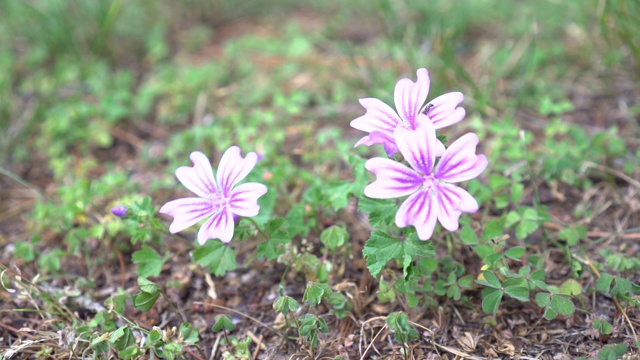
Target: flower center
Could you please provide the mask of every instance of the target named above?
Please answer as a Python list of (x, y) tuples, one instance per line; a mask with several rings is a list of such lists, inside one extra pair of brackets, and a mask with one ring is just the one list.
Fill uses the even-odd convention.
[(224, 208), (228, 207), (229, 203), (228, 199), (222, 195), (220, 194), (214, 193), (210, 195), (210, 197), (211, 203), (213, 208)]

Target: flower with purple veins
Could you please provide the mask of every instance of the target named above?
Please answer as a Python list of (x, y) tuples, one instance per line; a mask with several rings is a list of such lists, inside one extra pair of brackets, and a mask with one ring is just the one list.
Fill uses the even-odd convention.
[[(461, 92), (451, 92), (437, 97), (423, 107), (427, 98), (430, 86), (430, 80), (428, 70), (420, 67), (417, 71), (417, 82), (407, 78), (402, 79), (397, 82), (394, 92), (394, 100), (397, 112), (377, 98), (365, 98), (358, 100), (365, 109), (365, 114), (351, 121), (350, 125), (354, 128), (370, 133), (358, 141), (354, 147), (362, 145), (369, 146), (382, 143), (387, 153), (390, 157), (399, 150), (394, 138), (394, 130), (401, 125), (409, 130), (416, 130), (422, 123), (431, 122), (437, 130), (453, 124), (462, 120), (465, 115), (465, 110), (457, 106), (465, 99)], [(441, 155), (445, 147), (438, 141), (437, 155)]]
[(259, 157), (255, 152), (249, 152), (244, 159), (238, 146), (232, 146), (222, 155), (215, 179), (210, 160), (201, 152), (197, 151), (190, 153), (190, 158), (193, 163), (193, 167), (181, 166), (176, 171), (176, 176), (183, 185), (198, 196), (173, 200), (162, 206), (159, 212), (174, 217), (169, 229), (171, 233), (177, 233), (195, 224), (201, 220), (208, 218), (198, 231), (197, 239), (201, 245), (210, 239), (219, 239), (225, 243), (231, 242), (234, 232), (234, 221), (238, 216), (249, 217), (256, 216), (259, 212), (260, 207), (257, 202), (258, 198), (267, 192), (267, 187), (263, 184), (251, 182), (235, 186), (245, 178), (254, 167)]
[(394, 220), (398, 227), (414, 226), (421, 240), (430, 240), (436, 225), (436, 219), (446, 230), (453, 231), (458, 229), (458, 220), (462, 213), (475, 213), (478, 209), (478, 203), (465, 189), (452, 184), (472, 179), (478, 176), (486, 169), (488, 162), (484, 155), (475, 153), (479, 138), (473, 133), (467, 133), (451, 144), (444, 152), (438, 163), (435, 165), (436, 151), (436, 137), (434, 125), (429, 122), (425, 122), (413, 132), (401, 126), (395, 129), (394, 138), (402, 155), (411, 167), (405, 165), (390, 159), (377, 157), (367, 161), (365, 167), (376, 176), (376, 180), (364, 188), (364, 194), (370, 198), (387, 199), (410, 195), (401, 205)]
[(111, 210), (111, 213), (116, 216), (122, 218), (126, 216), (127, 214), (127, 207), (122, 205), (116, 205), (118, 206), (114, 206)]

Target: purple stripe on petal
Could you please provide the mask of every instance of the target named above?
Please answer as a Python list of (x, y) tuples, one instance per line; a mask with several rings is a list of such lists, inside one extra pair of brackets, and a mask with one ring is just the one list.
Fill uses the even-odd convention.
[(450, 184), (439, 184), (436, 186), (439, 206), (438, 219), (444, 228), (450, 231), (456, 231), (459, 226), (459, 218), (462, 212), (471, 213), (475, 213), (478, 209), (477, 201), (463, 188)]
[(430, 239), (433, 234), (436, 224), (438, 209), (438, 204), (432, 189), (425, 189), (410, 196), (402, 203), (396, 215), (395, 220), (397, 227), (404, 227), (413, 225), (416, 229), (419, 239), (424, 241)]
[(171, 233), (176, 233), (185, 229), (193, 225), (214, 213), (217, 209), (213, 207), (211, 200), (199, 198), (183, 198), (168, 202), (160, 208), (159, 212), (166, 215), (172, 216), (174, 219), (169, 228)]
[(246, 183), (233, 188), (230, 199), (230, 206), (232, 214), (246, 217), (250, 217), (258, 215), (260, 207), (257, 203), (258, 199), (267, 192), (267, 188), (265, 185), (258, 183)]
[(421, 68), (417, 70), (417, 80), (415, 83), (411, 80), (407, 78), (399, 80), (396, 85), (394, 92), (394, 101), (400, 117), (407, 123), (412, 130), (416, 128), (416, 118), (418, 115), (422, 106), (425, 102), (429, 91), (430, 83), (429, 73), (428, 73), (427, 69)]
[(478, 141), (477, 135), (473, 133), (467, 133), (457, 140), (445, 151), (436, 167), (435, 174), (436, 178), (448, 182), (459, 182), (469, 180), (478, 176), (486, 169), (488, 162), (484, 155), (476, 155), (475, 152)]
[(228, 197), (233, 187), (240, 181), (245, 178), (254, 167), (258, 158), (256, 153), (252, 152), (248, 153), (245, 158), (242, 157), (240, 148), (236, 146), (233, 146), (226, 150), (221, 159), (220, 162), (217, 173), (217, 179), (221, 190), (225, 197)]
[(381, 158), (372, 158), (365, 163), (365, 168), (376, 175), (376, 180), (364, 188), (364, 194), (368, 197), (382, 199), (396, 198), (408, 195), (418, 190), (422, 184), (423, 180), (421, 176), (413, 170), (399, 163), (389, 159)]
[(424, 122), (414, 131), (409, 130), (402, 127), (398, 127), (395, 132), (395, 137), (396, 143), (405, 160), (416, 170), (425, 175), (431, 174), (433, 167), (437, 145), (437, 141), (433, 125), (429, 122)]
[(376, 131), (385, 132), (391, 137), (393, 131), (401, 122), (401, 120), (394, 110), (389, 106), (380, 100), (375, 98), (364, 98), (359, 100), (360, 104), (366, 109), (366, 113), (350, 122), (350, 126), (356, 129), (368, 132)]
[(437, 130), (458, 122), (462, 120), (466, 114), (464, 108), (458, 106), (464, 99), (464, 95), (459, 92), (451, 92), (437, 97), (428, 103), (432, 105), (432, 106), (428, 112), (428, 115)]
[(215, 214), (202, 225), (197, 236), (199, 244), (204, 244), (207, 240), (214, 239), (218, 239), (225, 243), (231, 242), (234, 232), (234, 225), (233, 216), (229, 210), (225, 210)]
[(207, 197), (211, 194), (217, 193), (216, 186), (213, 176), (213, 171), (209, 159), (202, 152), (196, 151), (190, 154), (190, 158), (194, 165), (191, 167), (184, 166), (180, 167), (176, 170), (176, 176), (181, 183), (188, 189), (200, 197)]

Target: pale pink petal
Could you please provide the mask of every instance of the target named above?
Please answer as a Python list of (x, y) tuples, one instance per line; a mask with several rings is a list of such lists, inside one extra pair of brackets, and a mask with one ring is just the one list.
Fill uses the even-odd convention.
[(435, 176), (437, 179), (452, 183), (470, 180), (478, 176), (486, 169), (488, 162), (485, 156), (481, 154), (477, 155), (475, 153), (478, 142), (478, 138), (476, 134), (472, 133), (467, 133), (454, 142), (444, 153), (436, 167)]
[(369, 146), (373, 145), (380, 144), (384, 145), (385, 150), (390, 157), (394, 155), (398, 150), (393, 137), (389, 137), (387, 133), (377, 132), (379, 131), (372, 131), (369, 135), (362, 138), (354, 145), (354, 148), (362, 145)]
[(227, 243), (232, 240), (234, 232), (234, 222), (233, 215), (229, 209), (226, 208), (210, 217), (201, 227), (198, 233), (197, 237), (199, 244), (203, 245), (207, 240), (214, 239), (218, 239), (225, 243)]
[(226, 150), (221, 158), (216, 177), (221, 190), (225, 197), (228, 197), (233, 187), (240, 181), (245, 178), (254, 167), (257, 162), (258, 158), (257, 154), (253, 152), (248, 153), (245, 158), (242, 157), (240, 148), (236, 146), (233, 146)]
[(196, 151), (190, 154), (190, 158), (194, 165), (193, 167), (181, 166), (176, 171), (176, 176), (181, 183), (188, 189), (197, 195), (204, 198), (210, 196), (208, 195), (217, 193), (216, 185), (213, 176), (213, 171), (209, 159), (202, 152)]
[(412, 130), (416, 128), (416, 118), (427, 98), (430, 86), (430, 80), (428, 71), (424, 68), (417, 69), (417, 81), (415, 82), (407, 78), (399, 80), (396, 85), (394, 92), (394, 99), (397, 111), (400, 116), (409, 126)]
[(421, 124), (417, 129), (412, 131), (402, 127), (398, 127), (394, 133), (397, 146), (407, 162), (412, 166), (414, 170), (418, 171), (425, 175), (431, 174), (436, 155), (437, 141), (435, 130), (432, 124), (428, 121)]
[(430, 118), (436, 129), (440, 129), (458, 122), (462, 120), (466, 115), (464, 108), (458, 106), (464, 99), (463, 93), (458, 92), (452, 92), (437, 97), (431, 101), (429, 103), (426, 107), (428, 117)]
[(366, 109), (366, 113), (350, 122), (350, 126), (356, 129), (368, 132), (378, 131), (389, 134), (391, 138), (393, 131), (401, 122), (400, 118), (392, 108), (380, 100), (375, 98), (364, 98), (359, 100), (360, 104)]
[(432, 235), (436, 225), (438, 211), (438, 204), (433, 189), (428, 188), (420, 191), (408, 197), (401, 205), (396, 215), (395, 220), (396, 225), (401, 228), (406, 226), (413, 225), (416, 229), (419, 239), (424, 241), (430, 239)]
[(376, 180), (364, 188), (364, 194), (370, 198), (385, 199), (401, 197), (412, 193), (419, 189), (423, 181), (419, 174), (404, 165), (392, 160), (378, 157), (368, 160), (365, 164), (365, 168), (376, 175)]
[(174, 219), (170, 226), (169, 231), (172, 233), (177, 233), (195, 224), (201, 220), (209, 216), (216, 211), (211, 201), (207, 199), (197, 198), (183, 198), (168, 202), (161, 207), (159, 211), (161, 213), (173, 217)]
[(478, 210), (478, 206), (477, 202), (467, 191), (460, 187), (451, 184), (441, 183), (436, 185), (436, 189), (439, 207), (438, 215), (438, 219), (442, 226), (449, 231), (456, 231), (459, 226), (459, 218), (462, 212), (470, 213), (474, 213)]
[(231, 208), (231, 212), (235, 215), (246, 217), (252, 217), (258, 215), (260, 207), (257, 202), (259, 197), (267, 193), (267, 188), (265, 185), (258, 183), (245, 183), (234, 188), (231, 193), (229, 204)]

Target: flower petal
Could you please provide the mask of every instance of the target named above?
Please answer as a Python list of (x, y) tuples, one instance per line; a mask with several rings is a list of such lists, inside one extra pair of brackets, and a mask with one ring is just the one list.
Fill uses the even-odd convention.
[(199, 244), (203, 245), (208, 239), (218, 239), (225, 243), (231, 242), (234, 232), (234, 222), (233, 215), (228, 208), (215, 214), (201, 226), (197, 236)]
[(264, 185), (259, 183), (245, 183), (234, 188), (231, 193), (230, 202), (231, 212), (235, 215), (246, 217), (250, 217), (258, 215), (260, 207), (257, 203), (259, 197), (267, 193), (268, 188)]
[(474, 133), (467, 133), (452, 143), (450, 147), (445, 151), (436, 167), (435, 176), (437, 179), (452, 183), (470, 180), (478, 176), (486, 169), (488, 162), (485, 156), (481, 154), (477, 155), (475, 153), (478, 142), (478, 136)]
[(401, 120), (394, 110), (389, 106), (380, 100), (375, 98), (364, 98), (359, 100), (360, 104), (366, 109), (366, 113), (350, 122), (350, 126), (356, 129), (368, 132), (378, 131), (388, 134), (391, 139), (393, 131), (401, 122)]
[(464, 99), (464, 95), (459, 92), (452, 92), (437, 97), (431, 101), (427, 106), (432, 105), (426, 114), (430, 118), (436, 129), (440, 129), (458, 122), (464, 118), (466, 113), (464, 108), (458, 106)]
[(424, 68), (417, 69), (417, 80), (415, 83), (410, 79), (407, 78), (399, 80), (396, 85), (394, 92), (394, 99), (396, 108), (400, 116), (412, 130), (416, 128), (416, 118), (427, 98), (430, 86), (430, 80), (428, 71)]
[(436, 155), (437, 145), (437, 140), (434, 127), (430, 122), (426, 121), (419, 126), (416, 130), (412, 131), (402, 127), (398, 127), (394, 133), (397, 146), (407, 162), (412, 166), (414, 170), (418, 171), (425, 175), (431, 174)]
[(462, 212), (475, 213), (478, 209), (478, 203), (465, 189), (451, 184), (441, 183), (436, 185), (436, 189), (438, 202), (438, 219), (442, 226), (449, 231), (456, 231), (459, 226), (459, 218)]
[(418, 190), (421, 185), (423, 180), (419, 174), (404, 165), (392, 160), (378, 157), (368, 160), (365, 164), (365, 168), (376, 175), (376, 180), (365, 187), (364, 193), (367, 197), (381, 199), (397, 198), (408, 195)]
[(213, 176), (213, 171), (209, 160), (206, 155), (199, 151), (195, 151), (190, 154), (190, 158), (194, 165), (193, 167), (182, 166), (177, 169), (175, 174), (179, 181), (188, 189), (200, 197), (207, 198), (210, 194), (214, 194), (218, 192), (216, 186)]
[(401, 205), (396, 215), (395, 222), (398, 227), (405, 227), (412, 224), (416, 229), (419, 239), (424, 241), (430, 239), (432, 235), (436, 225), (438, 210), (438, 204), (436, 200), (434, 192), (430, 188), (418, 192), (407, 198)]
[(160, 208), (159, 212), (166, 215), (173, 217), (174, 219), (170, 226), (169, 231), (172, 233), (177, 233), (193, 225), (212, 214), (216, 211), (211, 201), (207, 199), (197, 198), (184, 198), (171, 201), (165, 204)]
[[(369, 146), (379, 144), (383, 144), (386, 152), (391, 158), (398, 150), (393, 136), (389, 136), (388, 133), (385, 133), (377, 131), (372, 131), (369, 135), (362, 138), (354, 145), (354, 148), (363, 145)], [(390, 133), (393, 135), (393, 132)]]
[(257, 162), (258, 158), (257, 154), (253, 152), (248, 153), (245, 158), (242, 157), (240, 148), (236, 146), (233, 146), (226, 150), (221, 159), (220, 162), (217, 173), (217, 180), (221, 190), (225, 197), (229, 197), (232, 188), (240, 181), (245, 178), (254, 167)]

